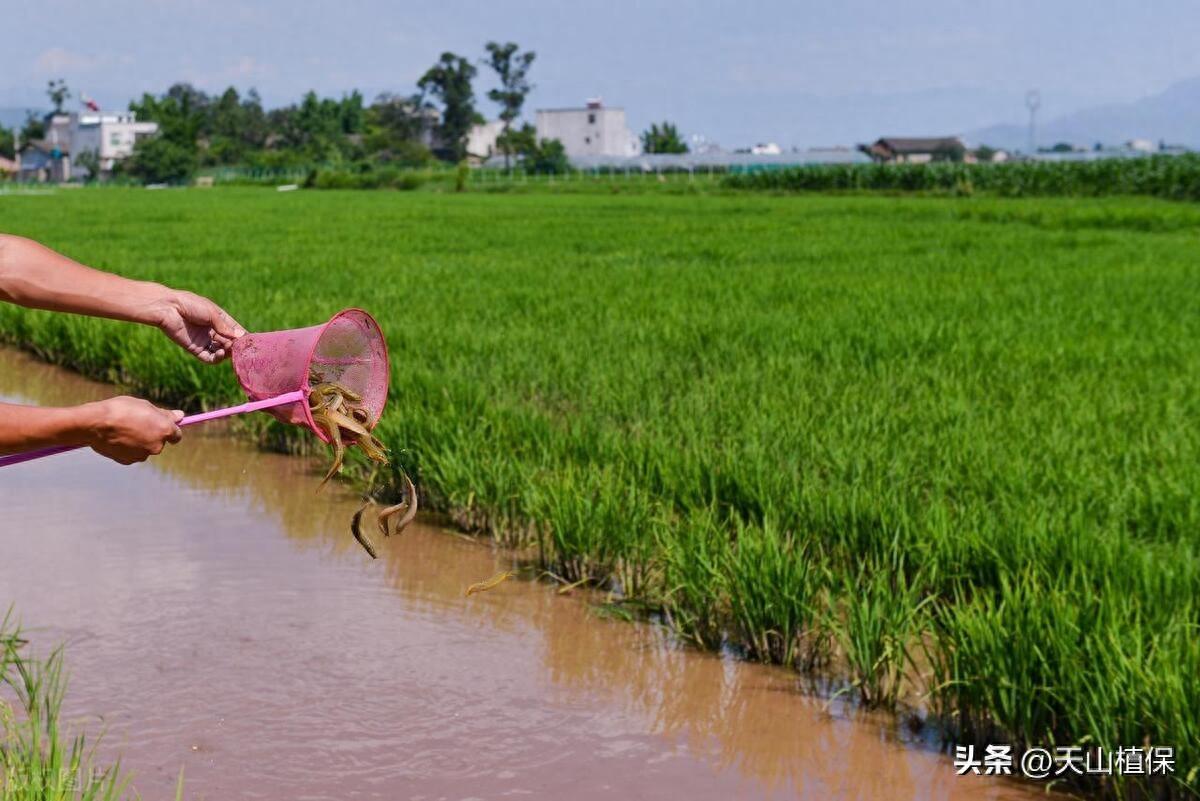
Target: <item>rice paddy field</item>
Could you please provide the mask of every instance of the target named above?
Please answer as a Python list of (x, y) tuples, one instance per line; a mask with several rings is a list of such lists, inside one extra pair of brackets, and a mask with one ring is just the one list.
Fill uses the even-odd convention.
[[(955, 742), (1121, 747), (1165, 744), (1177, 750), (1175, 779), (1139, 788), (1130, 777), (1084, 788), (1117, 795), (1190, 795), (1200, 780), (1200, 206), (1141, 198), (1035, 199), (663, 193), (511, 194), (232, 190), (103, 189), (0, 198), (0, 230), (33, 237), (93, 266), (198, 291), (218, 301), (252, 331), (311, 325), (350, 305), (373, 311), (387, 335), (392, 361), (391, 399), (379, 431), (393, 453), (393, 481), (406, 468), (432, 505), (468, 528), (529, 551), (559, 578), (611, 588), (623, 609), (654, 614), (698, 644), (811, 671), (870, 705), (915, 704)], [(196, 364), (153, 330), (0, 306), (0, 336), (50, 358), (184, 408), (211, 407), (241, 398), (230, 369)], [(299, 433), (257, 428), (264, 441), (302, 446)]]

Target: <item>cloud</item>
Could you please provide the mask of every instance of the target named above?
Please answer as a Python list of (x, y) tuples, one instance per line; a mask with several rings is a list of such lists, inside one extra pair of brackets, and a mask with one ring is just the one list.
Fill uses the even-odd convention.
[(258, 82), (269, 81), (279, 74), (275, 66), (261, 61), (249, 55), (241, 55), (212, 70), (185, 70), (185, 77), (197, 87), (210, 91), (215, 91), (230, 85), (251, 86)]
[(54, 46), (40, 53), (34, 60), (34, 73), (46, 77), (62, 77), (63, 74), (91, 70), (103, 65), (107, 62), (106, 58), (87, 55), (71, 51), (59, 46)]

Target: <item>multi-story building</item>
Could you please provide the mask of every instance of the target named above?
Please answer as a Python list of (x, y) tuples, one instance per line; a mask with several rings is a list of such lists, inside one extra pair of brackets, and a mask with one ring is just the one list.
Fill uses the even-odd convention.
[(95, 154), (101, 174), (112, 172), (115, 162), (131, 155), (137, 140), (157, 134), (158, 124), (154, 122), (138, 122), (134, 112), (107, 113), (86, 111), (54, 114), (48, 118), (45, 142), (65, 154), (69, 154), (75, 164), (79, 165), (81, 156), (86, 153)]
[(637, 138), (627, 127), (625, 112), (623, 108), (605, 107), (600, 99), (588, 99), (584, 108), (545, 109), (536, 111), (536, 131), (539, 140), (557, 139), (561, 141), (569, 158), (592, 156), (608, 156), (627, 157), (637, 155), (640, 151), (640, 144)]

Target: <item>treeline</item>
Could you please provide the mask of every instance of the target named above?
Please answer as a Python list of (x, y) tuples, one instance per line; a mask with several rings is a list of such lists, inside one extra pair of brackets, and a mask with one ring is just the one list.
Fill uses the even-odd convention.
[(184, 180), (202, 167), (237, 166), (256, 168), (286, 168), (318, 164), (354, 172), (427, 165), (439, 160), (456, 163), (471, 155), (483, 157), (488, 153), (467, 153), (468, 136), (472, 127), (485, 121), (475, 87), (481, 66), (489, 71), (494, 83), (484, 96), (495, 105), (503, 126), (496, 149), (508, 158), (521, 160), (529, 169), (566, 168), (565, 152), (558, 141), (538, 141), (533, 126), (519, 123), (526, 98), (532, 86), (527, 77), (537, 55), (512, 43), (488, 42), (484, 57), (476, 62), (448, 51), (420, 77), (411, 93), (381, 93), (369, 104), (358, 90), (337, 98), (323, 98), (310, 91), (296, 104), (268, 110), (254, 89), (242, 96), (233, 86), (214, 96), (186, 83), (177, 83), (159, 95), (146, 94), (128, 106), (140, 119), (158, 122), (160, 134), (138, 142), (133, 157), (121, 163), (118, 171), (147, 182)]
[(955, 194), (969, 194), (979, 191), (1005, 196), (1066, 196), (1145, 195), (1178, 200), (1200, 200), (1200, 153), (1184, 155), (1060, 162), (1030, 161), (999, 163), (862, 164), (814, 165), (731, 174), (725, 177), (723, 184), (729, 188), (794, 192), (811, 191), (856, 191), (941, 192)]

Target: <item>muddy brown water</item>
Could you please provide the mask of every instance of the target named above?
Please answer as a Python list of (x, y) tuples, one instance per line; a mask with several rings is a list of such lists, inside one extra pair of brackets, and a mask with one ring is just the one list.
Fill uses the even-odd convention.
[[(0, 609), (12, 605), (36, 647), (65, 643), (70, 680), (67, 705), (72, 720), (105, 730), (105, 754), (120, 754), (143, 798), (170, 798), (182, 768), (189, 799), (771, 798), (1016, 799), (1043, 797), (1034, 787), (988, 777), (956, 777), (950, 759), (885, 716), (870, 716), (805, 695), (795, 674), (683, 648), (655, 625), (604, 620), (594, 613), (594, 598), (560, 596), (547, 584), (517, 580), (465, 600), (463, 588), (513, 564), (507, 554), (425, 524), (381, 544), (380, 560), (372, 563), (347, 533), (356, 498), (344, 487), (314, 495), (322, 466), (318, 461), (262, 453), (214, 425), (187, 430), (184, 441), (150, 463), (123, 468), (86, 450), (0, 470)], [(61, 406), (115, 394), (115, 390), (0, 348), (0, 396), (7, 400)]]

